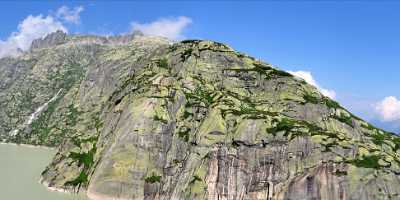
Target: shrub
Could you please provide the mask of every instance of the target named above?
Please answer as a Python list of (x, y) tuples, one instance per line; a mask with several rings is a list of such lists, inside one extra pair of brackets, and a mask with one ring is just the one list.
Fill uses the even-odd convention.
[(324, 101), (325, 105), (330, 108), (336, 108), (334, 109), (339, 108), (341, 107), (338, 102), (332, 100), (326, 97), (325, 96)]
[(356, 159), (352, 161), (350, 161), (350, 163), (358, 167), (369, 168), (379, 169), (380, 167), (379, 162), (378, 164), (379, 158), (379, 156), (377, 155), (372, 155), (368, 156), (364, 156), (360, 159)]
[(346, 124), (354, 128), (353, 121), (351, 116), (347, 116), (342, 113), (341, 114), (340, 116), (335, 116), (335, 120), (336, 119), (341, 122)]
[(159, 60), (158, 61), (157, 63), (158, 67), (167, 69), (169, 65), (168, 63), (168, 59), (167, 58), (163, 58)]
[(147, 177), (145, 178), (145, 182), (150, 183), (162, 182), (161, 181), (161, 176), (155, 175), (153, 172), (152, 176)]
[(319, 102), (318, 98), (309, 93), (305, 93), (303, 96), (303, 98), (305, 101), (305, 103), (319, 104), (317, 103)]

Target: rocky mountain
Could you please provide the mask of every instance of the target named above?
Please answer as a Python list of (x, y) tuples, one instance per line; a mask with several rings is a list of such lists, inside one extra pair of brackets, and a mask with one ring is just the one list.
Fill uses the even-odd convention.
[(312, 199), (400, 199), (400, 137), (377, 128), (350, 113), (336, 102), (324, 96), (314, 87), (273, 66), (236, 51), (226, 45), (211, 41), (189, 40), (173, 43), (163, 38), (135, 35), (116, 37), (82, 36), (72, 36), (57, 32), (33, 42), (31, 50), (17, 57), (0, 59), (0, 139), (9, 142), (57, 147), (58, 151), (53, 160), (43, 172), (41, 182), (48, 187), (71, 191), (84, 190), (92, 200), (129, 200), (144, 199), (148, 200), (221, 199), (231, 200)]

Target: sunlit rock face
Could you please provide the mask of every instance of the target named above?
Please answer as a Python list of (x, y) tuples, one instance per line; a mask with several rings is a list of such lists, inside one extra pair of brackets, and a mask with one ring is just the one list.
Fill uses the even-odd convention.
[[(395, 135), (376, 128), (348, 112), (337, 103), (319, 93), (316, 88), (297, 78), (268, 64), (236, 51), (223, 44), (210, 41), (190, 40), (174, 43), (162, 38), (136, 35), (123, 37), (105, 38), (94, 36), (65, 36), (63, 42), (38, 48), (15, 58), (0, 59), (0, 105), (0, 138), (5, 141), (58, 147), (58, 153), (42, 174), (42, 183), (50, 187), (71, 191), (85, 190), (91, 199), (149, 199), (211, 199), (242, 200), (301, 199), (400, 199), (399, 158), (400, 139)], [(42, 108), (30, 124), (26, 123), (38, 108)]]

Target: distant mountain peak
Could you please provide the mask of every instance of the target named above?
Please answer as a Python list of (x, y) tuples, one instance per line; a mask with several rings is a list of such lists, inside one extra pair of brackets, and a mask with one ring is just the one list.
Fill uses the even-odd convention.
[(31, 48), (31, 50), (51, 47), (65, 43), (66, 41), (67, 34), (64, 32), (60, 30), (57, 31), (49, 34), (48, 34), (43, 38), (36, 39), (32, 41)]

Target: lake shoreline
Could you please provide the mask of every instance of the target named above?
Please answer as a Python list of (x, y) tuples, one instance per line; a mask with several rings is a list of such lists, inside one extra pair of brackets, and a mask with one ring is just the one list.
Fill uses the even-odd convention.
[(70, 195), (80, 195), (84, 196), (87, 200), (99, 200), (97, 199), (93, 199), (89, 197), (86, 190), (82, 189), (77, 193), (70, 190), (65, 189), (56, 187), (49, 186), (49, 183), (41, 180), (43, 180), (42, 178), (42, 176), (39, 181), (39, 183), (45, 187), (46, 187), (46, 189), (52, 192), (56, 192), (63, 193)]
[(20, 146), (32, 148), (46, 149), (49, 150), (57, 150), (57, 148), (53, 147), (51, 147), (40, 145), (23, 144), (11, 143), (3, 142), (0, 142), (0, 145), (9, 145)]
[[(0, 163), (3, 163), (0, 166), (0, 187), (5, 190), (3, 191), (0, 199), (27, 200), (25, 199), (36, 200), (88, 200), (86, 193), (83, 189), (78, 193), (54, 187), (50, 187), (47, 183), (44, 182), (40, 174), (51, 161), (57, 150), (57, 149), (45, 146), (21, 144), (10, 143), (2, 141), (0, 144)], [(21, 187), (23, 188), (23, 192), (21, 192)]]

